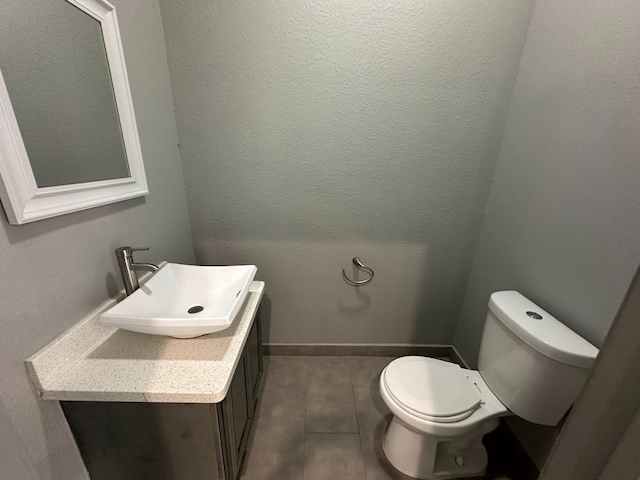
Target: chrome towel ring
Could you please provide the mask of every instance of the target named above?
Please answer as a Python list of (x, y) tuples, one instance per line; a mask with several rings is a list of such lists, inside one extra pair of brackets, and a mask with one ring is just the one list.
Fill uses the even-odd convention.
[(357, 287), (365, 285), (371, 282), (374, 276), (374, 271), (370, 268), (364, 265), (357, 256), (352, 259), (353, 264), (370, 274), (370, 277), (364, 280), (359, 281), (355, 281), (349, 278), (346, 273), (344, 269), (342, 269), (342, 275), (345, 281), (349, 284)]

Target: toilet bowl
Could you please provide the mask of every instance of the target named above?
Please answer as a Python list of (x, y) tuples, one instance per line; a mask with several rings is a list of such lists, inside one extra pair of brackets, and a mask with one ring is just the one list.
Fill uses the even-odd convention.
[(379, 388), (383, 399), (393, 416), (383, 439), (383, 451), (390, 463), (403, 474), (422, 479), (443, 479), (469, 477), (483, 474), (487, 464), (487, 456), (481, 437), (497, 428), (501, 416), (515, 415), (534, 423), (553, 426), (557, 424), (578, 396), (596, 359), (599, 350), (518, 292), (505, 291), (492, 293), (480, 343), (477, 371), (462, 368), (456, 364), (431, 358), (410, 356), (394, 360), (381, 373)]
[(482, 436), (498, 427), (500, 416), (509, 415), (509, 411), (495, 396), (487, 386), (478, 372), (461, 368), (455, 364), (433, 358), (410, 356), (394, 360), (383, 371), (380, 378), (380, 390), (382, 398), (392, 413), (393, 418), (385, 434), (383, 450), (387, 458), (396, 469), (413, 477), (430, 479), (474, 476), (484, 471), (487, 464), (487, 455), (482, 443)]

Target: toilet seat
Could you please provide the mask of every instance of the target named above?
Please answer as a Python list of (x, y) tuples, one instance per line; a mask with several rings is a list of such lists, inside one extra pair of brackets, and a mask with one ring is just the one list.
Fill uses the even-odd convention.
[(461, 367), (455, 364), (431, 358), (414, 356), (409, 356), (397, 359), (390, 363), (385, 369), (381, 378), (391, 398), (402, 408), (410, 414), (427, 421), (438, 423), (454, 423), (466, 419), (482, 406), (482, 398), (477, 387)]
[(440, 419), (421, 418), (425, 415), (417, 415), (394, 398), (390, 392), (386, 378), (387, 367), (382, 372), (379, 384), (382, 398), (392, 414), (414, 431), (440, 438), (451, 438), (463, 435), (478, 428), (482, 424), (498, 417), (510, 415), (510, 411), (500, 401), (487, 386), (479, 372), (475, 370), (461, 369), (473, 387), (478, 389), (481, 402), (478, 408), (472, 411), (467, 417), (448, 423), (444, 422)]

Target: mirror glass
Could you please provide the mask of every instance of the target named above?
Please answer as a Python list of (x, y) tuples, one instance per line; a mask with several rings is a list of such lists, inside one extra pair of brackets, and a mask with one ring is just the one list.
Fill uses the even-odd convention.
[(2, 0), (4, 4), (0, 18), (0, 65), (38, 188), (123, 178), (130, 176), (100, 22), (65, 0)]

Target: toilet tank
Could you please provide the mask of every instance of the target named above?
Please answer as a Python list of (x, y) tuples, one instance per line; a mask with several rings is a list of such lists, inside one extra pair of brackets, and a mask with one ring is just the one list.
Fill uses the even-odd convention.
[(598, 349), (518, 292), (512, 291), (501, 291), (491, 295), (482, 337), (478, 361), (479, 371), (487, 385), (506, 407), (520, 417), (538, 424), (553, 426), (557, 424), (577, 398), (587, 379), (598, 353)]

